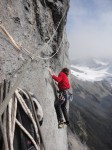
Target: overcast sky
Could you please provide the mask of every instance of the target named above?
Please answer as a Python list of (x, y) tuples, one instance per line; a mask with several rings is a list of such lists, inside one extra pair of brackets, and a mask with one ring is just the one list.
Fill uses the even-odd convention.
[(91, 57), (89, 56), (93, 57), (97, 56), (100, 57), (104, 56), (107, 57), (111, 56), (112, 58), (112, 0), (70, 0), (70, 7), (68, 15), (67, 28), (67, 32), (68, 38), (70, 45), (69, 54), (70, 52), (70, 58), (72, 59), (80, 57), (87, 57), (85, 56)]

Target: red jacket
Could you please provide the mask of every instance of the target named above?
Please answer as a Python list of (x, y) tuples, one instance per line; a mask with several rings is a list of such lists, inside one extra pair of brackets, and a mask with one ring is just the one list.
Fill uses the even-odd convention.
[(60, 72), (58, 76), (58, 77), (54, 75), (52, 75), (52, 77), (56, 82), (57, 80), (58, 84), (59, 90), (70, 89), (70, 84), (67, 76), (64, 72)]

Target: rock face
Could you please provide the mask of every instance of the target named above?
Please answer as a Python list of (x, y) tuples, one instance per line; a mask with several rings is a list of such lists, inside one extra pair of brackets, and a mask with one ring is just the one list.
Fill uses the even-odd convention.
[(76, 79), (73, 75), (72, 80), (72, 84), (73, 88), (74, 98), (73, 102), (71, 102), (70, 107), (70, 114), (71, 126), (71, 130), (74, 135), (77, 133), (78, 136), (84, 144), (85, 142), (90, 149), (91, 150), (111, 150), (112, 148), (112, 118), (111, 120), (112, 114), (112, 88), (108, 82), (106, 81), (91, 82), (85, 81), (83, 81)]
[[(18, 1), (12, 0), (0, 0), (0, 19), (3, 25), (19, 45), (26, 49), (36, 56), (48, 57), (54, 54), (58, 48), (63, 38), (63, 41), (58, 53), (51, 59), (45, 60), (39, 59), (34, 59), (29, 67), (25, 73), (24, 78), (23, 77), (19, 86), (28, 90), (34, 93), (38, 98), (43, 108), (44, 114), (44, 120), (42, 128), (43, 136), (45, 140), (46, 150), (67, 150), (68, 146), (66, 129), (62, 130), (58, 130), (57, 125), (57, 121), (56, 114), (54, 108), (54, 101), (55, 99), (52, 79), (51, 79), (47, 69), (48, 67), (52, 68), (54, 72), (58, 73), (62, 67), (69, 65), (68, 60), (68, 44), (66, 36), (66, 33), (64, 29), (66, 22), (66, 16), (68, 8), (68, 0), (16, 0)], [(4, 78), (12, 80), (11, 81), (13, 85), (17, 76), (21, 73), (22, 65), (29, 59), (30, 59), (28, 55), (21, 52), (18, 53), (10, 43), (7, 37), (0, 32), (0, 83)], [(51, 42), (47, 48), (42, 49), (44, 45), (51, 37), (57, 28), (58, 24), (64, 13), (65, 13), (64, 17), (60, 24), (56, 34)]]
[(69, 129), (68, 132), (68, 143), (69, 145), (68, 150), (90, 150), (87, 146), (86, 144), (82, 143), (81, 142), (79, 138), (76, 133), (75, 133)]

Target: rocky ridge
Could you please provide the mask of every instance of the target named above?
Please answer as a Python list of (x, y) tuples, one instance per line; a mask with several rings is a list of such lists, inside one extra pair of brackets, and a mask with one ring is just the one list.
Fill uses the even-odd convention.
[(88, 146), (90, 150), (111, 150), (112, 148), (112, 138), (111, 140), (112, 134), (112, 126), (111, 128), (112, 120), (111, 118), (112, 114), (111, 108), (112, 106), (112, 88), (108, 81), (104, 81), (106, 80), (91, 82), (87, 81), (83, 81), (78, 79), (73, 76), (72, 77), (72, 83), (74, 98), (72, 102), (70, 104), (70, 113), (71, 127), (71, 131), (73, 134), (73, 135), (77, 134), (83, 144)]

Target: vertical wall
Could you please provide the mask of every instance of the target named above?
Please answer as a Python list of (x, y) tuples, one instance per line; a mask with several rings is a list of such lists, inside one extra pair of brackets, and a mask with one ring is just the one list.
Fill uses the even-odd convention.
[[(33, 60), (31, 64), (28, 68), (19, 86), (27, 89), (34, 93), (38, 98), (43, 108), (44, 114), (44, 121), (43, 125), (42, 130), (45, 140), (47, 150), (67, 150), (67, 139), (66, 128), (61, 130), (57, 129), (57, 121), (56, 114), (54, 108), (54, 100), (55, 100), (53, 87), (52, 82), (47, 69), (50, 66), (57, 74), (61, 69), (61, 68), (68, 65), (68, 44), (65, 32), (64, 27), (66, 23), (66, 14), (63, 19), (61, 25), (60, 25), (56, 35), (50, 45), (47, 49), (40, 49), (43, 47), (44, 43), (48, 41), (54, 32), (65, 10), (68, 9), (68, 1), (64, 0), (56, 0), (58, 1), (50, 0), (16, 0), (18, 1), (12, 0), (0, 0), (0, 19), (2, 23), (18, 44), (32, 53), (36, 53), (36, 55), (40, 55), (44, 57), (48, 57), (50, 55), (54, 54), (59, 46), (64, 34), (63, 42), (59, 51), (56, 56), (49, 60), (40, 60), (42, 59)], [(17, 52), (4, 35), (0, 33), (0, 83), (4, 78), (11, 79), (13, 84), (16, 78), (21, 72), (20, 66), (26, 62), (30, 58), (25, 54)]]

